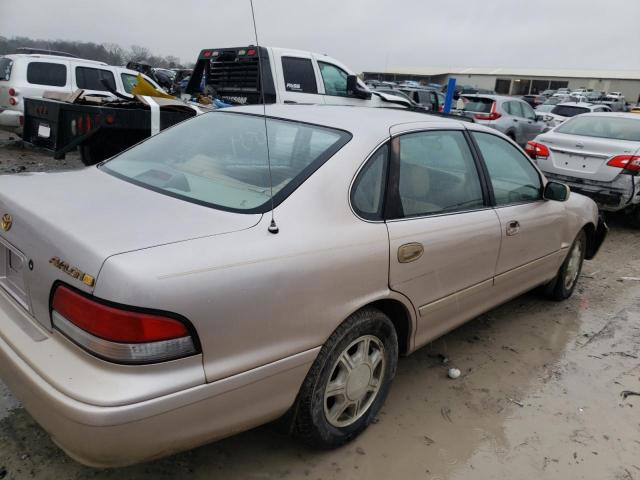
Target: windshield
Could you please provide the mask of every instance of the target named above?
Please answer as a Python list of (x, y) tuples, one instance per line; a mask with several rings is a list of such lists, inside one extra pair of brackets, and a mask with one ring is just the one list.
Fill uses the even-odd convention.
[(4, 80), (6, 81), (10, 79), (11, 71), (13, 62), (10, 58), (4, 57), (0, 57), (0, 80)]
[(464, 97), (464, 99), (469, 100), (463, 106), (462, 110), (466, 111), (486, 113), (490, 113), (493, 104), (493, 100), (489, 98), (473, 97)]
[(553, 110), (554, 106), (553, 104), (548, 104), (544, 103), (546, 104), (540, 105), (536, 108), (536, 112), (540, 112), (545, 113), (550, 112)]
[(552, 113), (560, 116), (567, 117), (572, 117), (584, 113), (590, 112), (589, 108), (573, 106), (565, 105), (558, 105), (553, 108)]
[(595, 115), (589, 116), (576, 117), (568, 120), (559, 127), (554, 130), (557, 132), (567, 134), (630, 141), (640, 141), (640, 120), (615, 117), (608, 115)]
[(179, 124), (108, 161), (101, 168), (125, 180), (162, 193), (219, 209), (248, 213), (262, 213), (270, 209), (270, 176), (272, 180), (274, 204), (281, 202), (320, 166), (350, 140), (351, 135), (343, 131), (291, 121), (268, 119), (268, 143), (270, 155), (270, 167), (267, 158), (267, 153), (264, 117), (237, 113), (210, 112)]

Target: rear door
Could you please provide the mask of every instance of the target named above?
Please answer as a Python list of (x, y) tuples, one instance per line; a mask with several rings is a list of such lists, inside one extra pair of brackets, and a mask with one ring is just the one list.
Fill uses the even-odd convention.
[(500, 245), (500, 224), (484, 193), (478, 167), (469, 147), (463, 127), (444, 123), (441, 130), (428, 130), (402, 133), (391, 140), (391, 164), (385, 215), (389, 234), (390, 248), (390, 265), (389, 280), (390, 288), (407, 296), (418, 310), (418, 325), (416, 335), (416, 346), (422, 345), (490, 307), (492, 303), (492, 283)]
[(548, 201), (542, 198), (543, 183), (541, 175), (524, 153), (510, 142), (502, 137), (489, 132), (473, 131), (471, 135), (486, 166), (495, 205), (495, 212), (499, 218), (501, 234), (501, 244), (495, 279), (496, 294), (503, 300), (514, 296), (546, 281), (553, 277), (558, 270), (561, 259), (560, 250), (569, 246), (563, 244), (566, 220), (565, 207), (562, 202)]
[(524, 139), (523, 143), (534, 139), (538, 135), (542, 133), (546, 128), (546, 123), (542, 121), (538, 121), (534, 110), (528, 103), (522, 102), (518, 102), (521, 106), (523, 114), (524, 128), (525, 139)]
[(319, 94), (317, 74), (310, 54), (307, 55), (297, 52), (290, 54), (283, 53), (278, 62), (276, 59), (277, 77), (282, 80), (280, 83), (281, 100), (285, 103), (323, 103), (323, 97)]

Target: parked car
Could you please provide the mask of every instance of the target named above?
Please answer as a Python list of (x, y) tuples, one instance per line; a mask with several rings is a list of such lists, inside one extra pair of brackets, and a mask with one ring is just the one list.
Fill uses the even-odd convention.
[(527, 150), (547, 177), (566, 183), (575, 191), (591, 197), (596, 201), (602, 210), (609, 211), (626, 210), (633, 225), (640, 228), (640, 175), (640, 118), (633, 114), (612, 112), (614, 113), (588, 113), (573, 117), (551, 131), (539, 136), (527, 145)]
[(408, 101), (413, 108), (421, 106), (413, 100), (408, 94), (398, 88), (380, 87), (375, 89), (376, 92), (383, 93), (388, 95), (400, 97)]
[(444, 104), (445, 98), (444, 94), (434, 89), (424, 88), (412, 88), (400, 87), (399, 89), (415, 102), (429, 111), (436, 112), (441, 111)]
[(531, 107), (535, 108), (537, 106), (542, 104), (546, 101), (546, 97), (545, 97), (541, 95), (525, 95), (521, 97), (521, 99), (528, 103)]
[(569, 102), (556, 104), (548, 114), (550, 118), (549, 126), (555, 126), (559, 125), (569, 118), (581, 114), (593, 112), (610, 112), (612, 111), (608, 105), (600, 104)]
[[(555, 301), (569, 298), (576, 285), (584, 258), (592, 259), (607, 232), (593, 201), (545, 178), (525, 153), (508, 138), (485, 126), (395, 109), (305, 105), (269, 105), (265, 119), (262, 106), (231, 108), (204, 114), (167, 129), (97, 167), (53, 174), (0, 176), (0, 247), (13, 266), (0, 289), (0, 376), (22, 401), (29, 412), (74, 459), (93, 466), (116, 466), (155, 458), (240, 432), (289, 413), (290, 432), (315, 447), (336, 447), (353, 439), (377, 417), (391, 386), (400, 355), (408, 354), (482, 312), (540, 285)], [(108, 204), (77, 201), (88, 198), (108, 198)]]
[(612, 111), (622, 112), (626, 111), (626, 99), (622, 96), (613, 95), (609, 94), (599, 103), (606, 105), (610, 107)]
[[(544, 103), (541, 105), (555, 105), (569, 100), (569, 96), (554, 94), (554, 95), (546, 99)], [(536, 109), (538, 108), (537, 106)]]
[[(70, 56), (38, 54), (13, 54), (0, 56), (0, 129), (21, 134), (24, 121), (24, 98), (41, 97), (46, 91), (69, 93), (82, 88), (87, 94), (116, 98), (110, 89), (122, 94), (128, 94), (131, 86), (130, 78), (136, 79), (138, 72), (114, 66), (110, 66), (103, 62), (88, 60)], [(156, 83), (145, 77), (149, 81), (158, 88)]]
[(639, 114), (640, 114), (640, 106), (634, 106), (636, 107), (631, 107), (629, 110), (630, 113)]
[(563, 87), (558, 89), (557, 88), (556, 95), (568, 95), (572, 92), (571, 91), (569, 88)]
[(541, 95), (548, 98), (549, 97), (550, 97), (556, 93), (556, 90), (552, 89), (547, 89), (540, 93), (540, 95)]
[(465, 102), (462, 113), (478, 122), (496, 129), (503, 133), (520, 145), (524, 145), (530, 140), (547, 129), (547, 125), (542, 117), (538, 117), (533, 109), (527, 102), (513, 97), (493, 95), (466, 95), (462, 97)]

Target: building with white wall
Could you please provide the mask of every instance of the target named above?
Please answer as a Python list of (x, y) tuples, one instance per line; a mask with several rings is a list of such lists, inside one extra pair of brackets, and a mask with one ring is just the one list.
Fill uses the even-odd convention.
[(628, 102), (634, 103), (638, 102), (640, 95), (640, 70), (633, 71), (629, 70), (613, 71), (605, 70), (554, 70), (507, 68), (404, 68), (399, 67), (390, 69), (386, 72), (363, 72), (364, 79), (372, 79), (398, 81), (411, 79), (429, 83), (446, 84), (450, 77), (456, 77), (457, 84), (492, 90), (502, 94), (513, 95), (536, 94), (548, 89), (556, 89), (564, 87), (575, 89), (582, 87), (593, 90), (609, 92), (618, 91), (622, 92)]

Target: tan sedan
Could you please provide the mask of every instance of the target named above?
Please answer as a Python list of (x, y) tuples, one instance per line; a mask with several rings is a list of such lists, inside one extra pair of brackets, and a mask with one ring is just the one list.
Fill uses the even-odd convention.
[(502, 134), (482, 126), (402, 110), (349, 107), (269, 105), (266, 122), (260, 107), (242, 107), (206, 114), (173, 127), (101, 165), (73, 172), (0, 176), (0, 376), (66, 453), (88, 465), (113, 466), (143, 461), (200, 445), (287, 415), (296, 436), (315, 446), (335, 448), (363, 431), (380, 410), (394, 377), (399, 356), (408, 354), (471, 318), (538, 285), (557, 301), (572, 295), (584, 259), (593, 257), (607, 233), (593, 201), (545, 178), (520, 148)]

